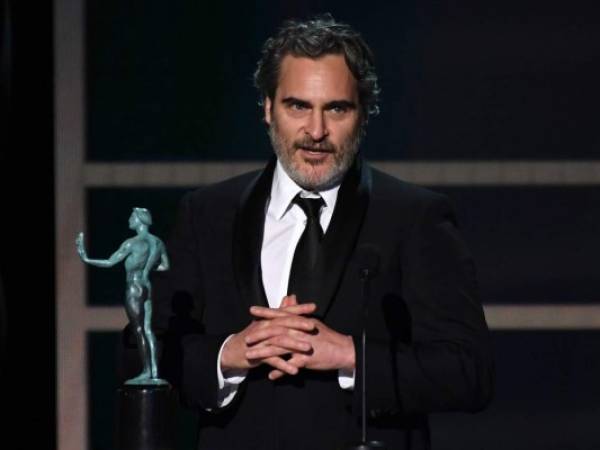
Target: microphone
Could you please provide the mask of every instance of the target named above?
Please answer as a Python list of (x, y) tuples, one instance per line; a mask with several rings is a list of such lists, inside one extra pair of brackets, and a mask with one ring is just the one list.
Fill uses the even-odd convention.
[(357, 250), (357, 254), (356, 258), (359, 268), (359, 274), (362, 281), (375, 277), (379, 273), (380, 257), (379, 248), (372, 244), (362, 244)]
[(362, 363), (361, 366), (362, 379), (361, 388), (361, 418), (362, 430), (361, 441), (346, 447), (345, 450), (386, 450), (385, 444), (380, 441), (367, 441), (366, 430), (366, 326), (368, 314), (368, 307), (371, 295), (370, 288), (370, 281), (379, 273), (380, 261), (380, 252), (378, 247), (372, 244), (364, 244), (358, 247), (356, 259), (359, 267), (359, 274), (362, 286), (363, 314), (361, 344)]

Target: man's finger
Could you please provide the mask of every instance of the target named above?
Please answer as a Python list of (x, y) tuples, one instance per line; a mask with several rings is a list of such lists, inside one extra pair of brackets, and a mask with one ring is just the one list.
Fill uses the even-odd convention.
[(271, 357), (262, 361), (267, 364), (287, 374), (292, 375), (296, 375), (298, 372), (298, 368), (279, 357)]
[(274, 381), (284, 376), (285, 374), (285, 373), (277, 369), (273, 369), (273, 370), (269, 372), (268, 378), (273, 381)]
[[(312, 346), (307, 342), (299, 341), (287, 336), (277, 336), (264, 342), (264, 345), (247, 350), (245, 354), (247, 359), (262, 359), (274, 356), (278, 356), (284, 353), (289, 353), (293, 351), (302, 352), (309, 352), (312, 350)], [(286, 350), (283, 352), (280, 350)]]
[(292, 294), (294, 295), (286, 296), (284, 297), (279, 308), (280, 309), (286, 308), (287, 307), (294, 306), (298, 304), (296, 295)]
[[(298, 354), (294, 354), (287, 362), (299, 368), (304, 367), (306, 363), (306, 356)], [(285, 373), (277, 369), (275, 369), (269, 372), (268, 378), (273, 381), (283, 377)]]
[(288, 327), (267, 327), (267, 328), (256, 330), (249, 334), (244, 338), (244, 342), (249, 346), (257, 344), (277, 336), (289, 336), (299, 341), (309, 342), (307, 333), (311, 333), (313, 329), (295, 329)]
[(303, 304), (298, 304), (289, 306), (282, 308), (272, 308), (257, 306), (253, 306), (249, 309), (251, 314), (257, 317), (270, 319), (278, 317), (283, 317), (289, 315), (301, 315), (310, 314), (316, 310), (316, 304), (312, 303), (305, 303)]
[(285, 317), (291, 315), (304, 315), (313, 313), (316, 309), (316, 304), (312, 303), (304, 303), (302, 304), (289, 306), (284, 309), (276, 309), (258, 306), (253, 306), (250, 308), (250, 312), (253, 316), (264, 319), (272, 319), (280, 317)]
[[(291, 316), (287, 317), (275, 319), (271, 321), (265, 321), (264, 324), (256, 328), (245, 336), (244, 341), (247, 345), (251, 345), (268, 338), (278, 335), (294, 335), (293, 331), (312, 333), (315, 329), (316, 325), (311, 319), (307, 319), (299, 316)], [(299, 336), (297, 332), (295, 336)]]
[(256, 349), (248, 350), (245, 354), (246, 359), (248, 359), (251, 363), (253, 365), (257, 364), (269, 358), (281, 356), (288, 355), (292, 352), (289, 349), (275, 346), (266, 346)]

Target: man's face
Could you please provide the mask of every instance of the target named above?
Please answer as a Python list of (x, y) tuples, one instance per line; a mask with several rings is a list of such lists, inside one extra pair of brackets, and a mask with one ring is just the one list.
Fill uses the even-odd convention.
[(356, 80), (348, 68), (342, 55), (333, 54), (314, 59), (289, 55), (284, 57), (281, 64), (279, 80), (274, 99), (266, 98), (264, 106), (265, 120), (269, 125), (269, 135), (275, 151), (287, 174), (300, 186), (309, 190), (322, 190), (337, 184), (351, 165), (357, 152), (360, 141), (360, 115)]

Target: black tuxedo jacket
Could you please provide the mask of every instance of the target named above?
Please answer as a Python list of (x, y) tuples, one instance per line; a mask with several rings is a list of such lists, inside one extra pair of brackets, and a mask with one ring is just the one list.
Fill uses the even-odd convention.
[(273, 449), (332, 450), (360, 437), (360, 389), (362, 378), (359, 340), (363, 320), (357, 249), (364, 245), (375, 246), (380, 254), (380, 273), (372, 282), (367, 324), (367, 356), (368, 438), (386, 441), (389, 449), (430, 449), (427, 413), (442, 411), (478, 411), (490, 401), (493, 375), (488, 331), (478, 296), (473, 261), (457, 230), (453, 213), (445, 197), (371, 169), (359, 158), (342, 183), (332, 220), (322, 243), (322, 252), (317, 263), (319, 277), (316, 316), (338, 332), (354, 336), (357, 353), (356, 387), (353, 392), (340, 389), (336, 371), (301, 370), (297, 376), (286, 376), (274, 383), (266, 378), (270, 367), (260, 366), (251, 370), (231, 404), (217, 409), (217, 354), (225, 338), (247, 326), (252, 319), (247, 309), (253, 304), (266, 305), (260, 270), (262, 233), (274, 166), (274, 159), (263, 172), (251, 173), (189, 193), (182, 201), (176, 227), (168, 245), (172, 269), (155, 277), (154, 328), (164, 344), (161, 373), (178, 388), (182, 401), (200, 414), (199, 450)]

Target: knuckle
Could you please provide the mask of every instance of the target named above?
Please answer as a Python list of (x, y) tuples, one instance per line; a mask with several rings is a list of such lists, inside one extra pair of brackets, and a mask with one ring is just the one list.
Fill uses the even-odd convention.
[(289, 330), (289, 335), (292, 337), (304, 337), (306, 334), (306, 332), (301, 330), (294, 329), (290, 329), (292, 330)]

